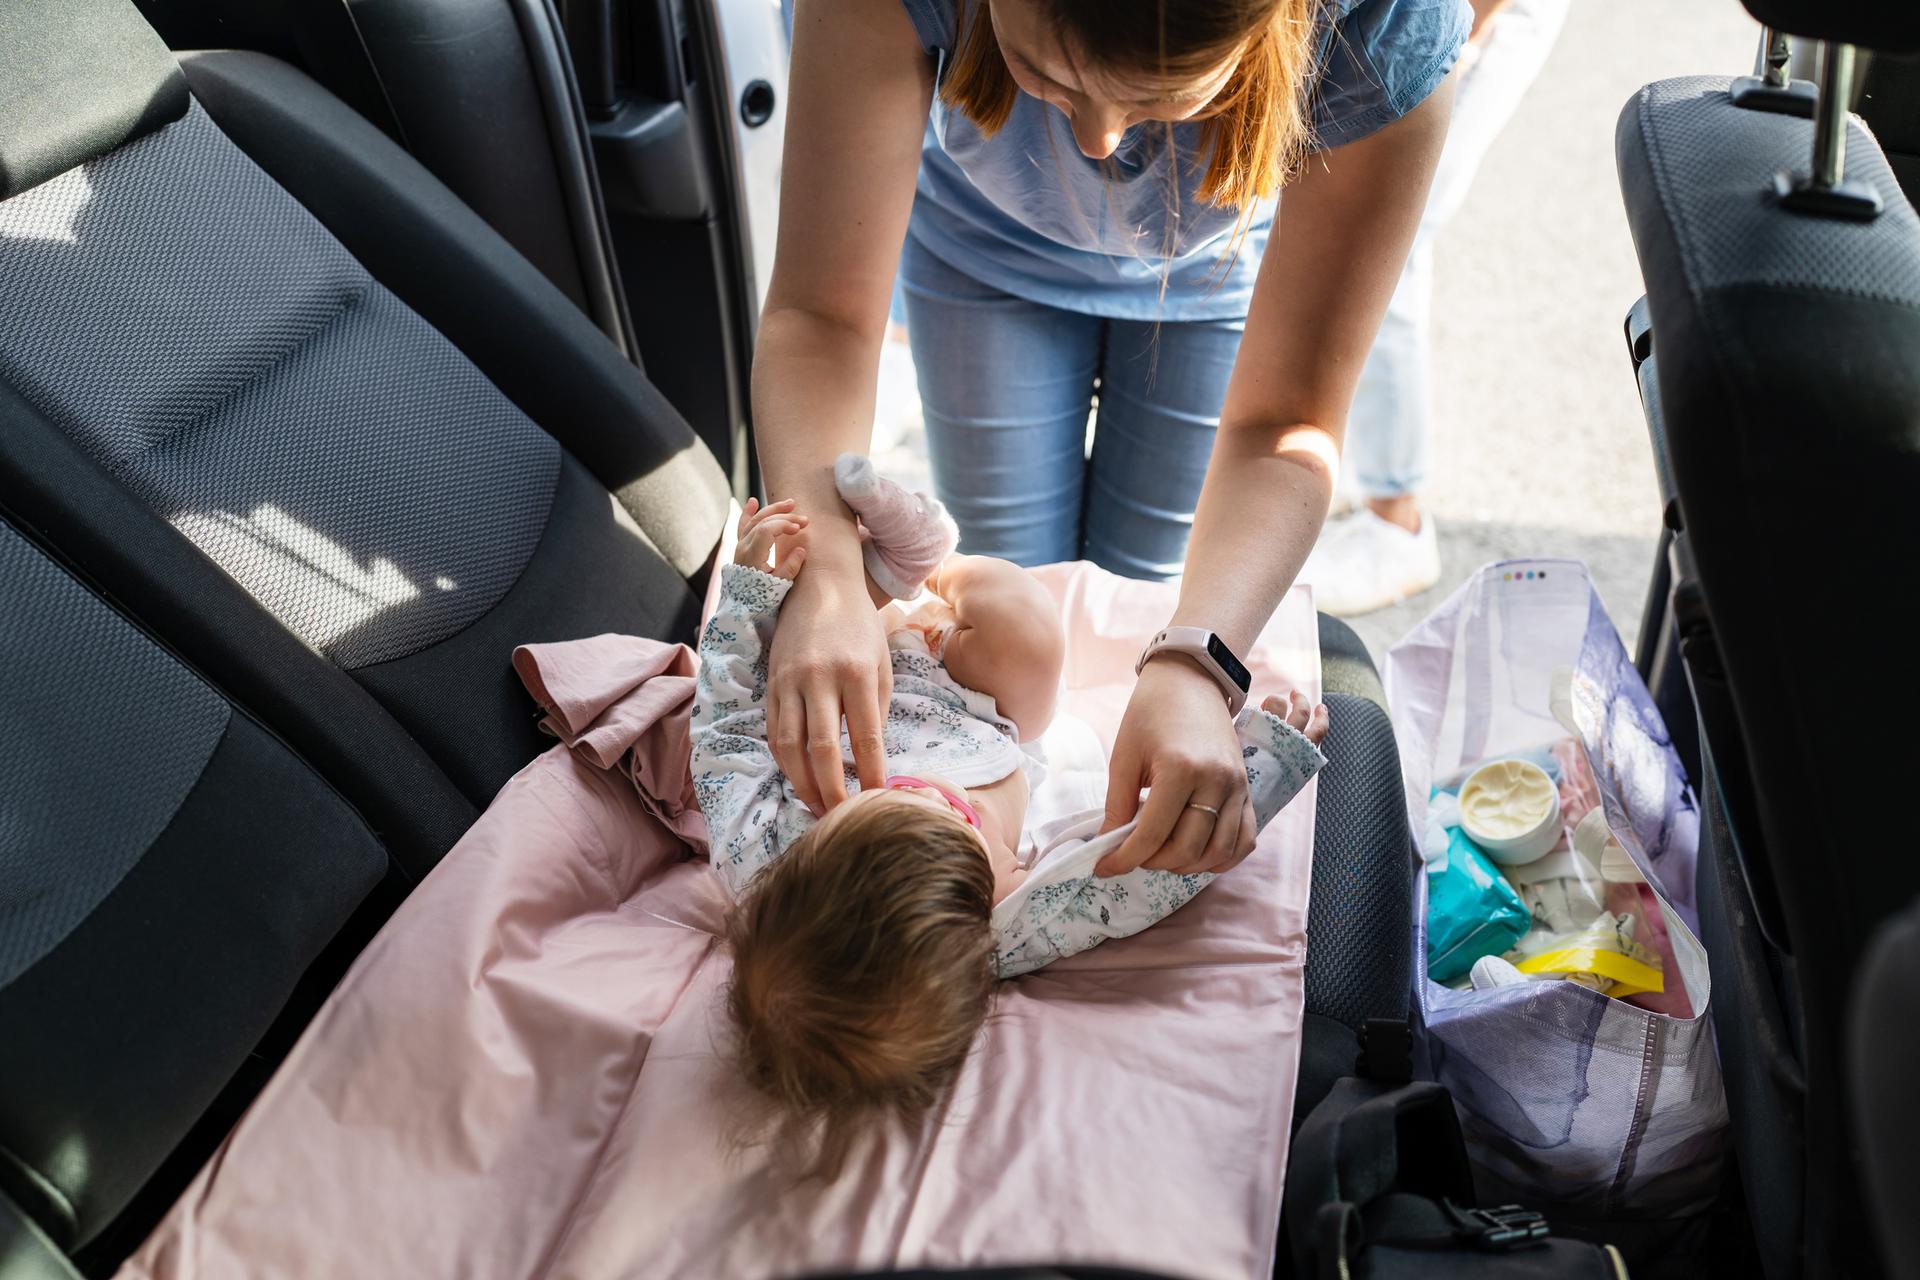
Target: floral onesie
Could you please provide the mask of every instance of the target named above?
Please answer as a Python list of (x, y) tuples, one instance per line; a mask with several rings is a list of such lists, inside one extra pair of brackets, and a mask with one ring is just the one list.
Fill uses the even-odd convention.
[[(733, 896), (816, 822), (775, 763), (766, 737), (766, 650), (790, 582), (748, 566), (725, 565), (718, 607), (700, 638), (700, 668), (692, 720), (692, 773), (697, 801), (708, 822), (711, 863)], [(997, 968), (1004, 978), (1030, 972), (1053, 960), (1144, 929), (1188, 901), (1214, 877), (1143, 870), (1105, 879), (1092, 875), (1092, 866), (1122, 840), (1132, 825), (1096, 838), (1102, 813), (1098, 807), (1057, 817), (1023, 833), (1021, 857), (1030, 874), (994, 911)], [(990, 785), (1024, 768), (1032, 778), (1044, 774), (989, 696), (958, 686), (911, 630), (889, 636), (894, 683), (884, 739), (889, 766), (901, 773), (934, 773), (967, 787)], [(1248, 710), (1238, 722), (1257, 817), (1262, 826), (1324, 765), (1324, 757), (1306, 738), (1264, 711)], [(843, 736), (842, 756), (849, 792), (858, 788), (850, 749)]]

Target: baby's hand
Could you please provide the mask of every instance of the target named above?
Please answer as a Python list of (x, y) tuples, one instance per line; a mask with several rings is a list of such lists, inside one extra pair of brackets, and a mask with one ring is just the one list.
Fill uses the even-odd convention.
[(806, 515), (795, 514), (795, 501), (788, 498), (761, 508), (757, 498), (749, 497), (737, 528), (736, 564), (769, 571), (776, 576), (790, 580), (796, 577), (806, 559), (806, 548), (798, 540), (810, 521)]
[(1317, 746), (1324, 739), (1329, 727), (1328, 713), (1324, 704), (1312, 702), (1296, 690), (1288, 693), (1284, 698), (1277, 694), (1268, 696), (1262, 703), (1262, 709), (1281, 719)]

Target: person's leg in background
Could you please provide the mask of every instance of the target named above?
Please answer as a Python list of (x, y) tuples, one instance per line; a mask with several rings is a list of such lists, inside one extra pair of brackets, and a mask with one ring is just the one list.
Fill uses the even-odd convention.
[(1314, 584), (1318, 606), (1329, 613), (1351, 615), (1378, 609), (1434, 585), (1440, 577), (1437, 532), (1418, 499), (1428, 477), (1433, 411), (1431, 367), (1434, 239), (1464, 202), (1481, 162), (1543, 66), (1566, 16), (1569, 0), (1474, 0), (1477, 30), (1463, 58), (1451, 124), (1416, 240), (1361, 376), (1348, 421), (1344, 467), (1357, 500), (1354, 510), (1329, 522), (1300, 577)]
[(1180, 574), (1228, 382), (1244, 328), (1243, 320), (1163, 323), (1109, 321), (1087, 493), (1084, 542), (1086, 558), (1115, 573), (1134, 578), (1163, 579)]
[(1079, 558), (1086, 434), (1099, 353), (1102, 321), (1015, 298), (977, 282), (929, 254), (909, 238), (900, 276), (907, 302), (908, 330), (919, 386), (935, 491), (959, 525), (961, 552), (997, 556), (1026, 566)]
[(876, 388), (875, 421), (870, 453), (882, 456), (906, 443), (910, 435), (923, 426), (918, 388), (918, 377), (912, 357), (907, 327), (906, 300), (900, 281), (896, 279), (889, 310), (888, 324), (881, 350)]

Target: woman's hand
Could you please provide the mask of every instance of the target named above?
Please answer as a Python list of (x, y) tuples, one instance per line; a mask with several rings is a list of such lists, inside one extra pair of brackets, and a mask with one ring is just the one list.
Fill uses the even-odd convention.
[[(1241, 748), (1219, 686), (1188, 659), (1167, 653), (1153, 658), (1142, 670), (1116, 738), (1110, 763), (1109, 786), (1103, 831), (1115, 829), (1139, 814), (1138, 828), (1095, 868), (1100, 876), (1120, 875), (1142, 866), (1179, 873), (1220, 872), (1237, 865), (1253, 849), (1256, 827)], [(1144, 787), (1149, 792), (1143, 803), (1139, 794)]]
[(847, 798), (840, 737), (844, 717), (861, 788), (883, 787), (886, 774), (883, 728), (891, 693), (891, 663), (882, 623), (859, 574), (837, 574), (816, 570), (799, 579), (783, 603), (769, 654), (768, 736), (777, 764), (802, 802), (818, 817)]

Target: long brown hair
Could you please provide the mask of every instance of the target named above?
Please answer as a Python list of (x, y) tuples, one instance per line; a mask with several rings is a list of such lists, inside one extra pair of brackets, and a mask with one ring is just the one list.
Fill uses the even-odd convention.
[[(1244, 211), (1277, 191), (1297, 170), (1311, 141), (1307, 104), (1315, 55), (1314, 37), (1320, 0), (1035, 0), (1077, 55), (1096, 64), (1170, 78), (1205, 72), (1238, 53), (1240, 62), (1201, 120), (1206, 166), (1196, 192), (1203, 202)], [(997, 42), (991, 19), (991, 0), (975, 0), (970, 23), (963, 17), (953, 61), (940, 86), (940, 98), (990, 136), (1006, 123), (1019, 91)], [(965, 15), (966, 0), (955, 0), (958, 13)]]
[(900, 803), (865, 802), (810, 829), (754, 880), (729, 923), (734, 969), (727, 1005), (737, 1033), (739, 1064), (747, 1083), (774, 1107), (774, 1120), (791, 1149), (816, 1143), (810, 1171), (831, 1178), (861, 1130), (889, 1116), (912, 1122), (930, 1110), (957, 1075), (989, 1010), (997, 977), (992, 968), (993, 869), (977, 842), (959, 822)]

